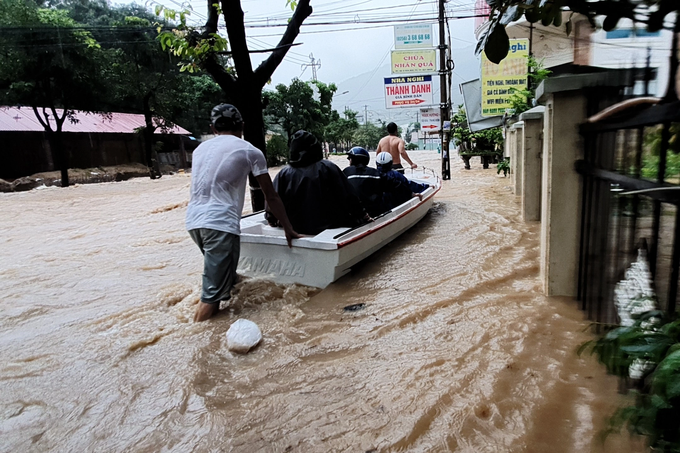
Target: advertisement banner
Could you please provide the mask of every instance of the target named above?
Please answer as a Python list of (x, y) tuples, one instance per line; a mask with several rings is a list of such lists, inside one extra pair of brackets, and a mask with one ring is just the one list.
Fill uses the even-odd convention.
[(523, 90), (527, 89), (528, 61), (528, 39), (510, 39), (510, 50), (506, 58), (497, 65), (489, 61), (482, 51), (481, 82), (481, 104), (483, 117), (503, 115), (510, 106), (508, 100), (512, 93), (512, 89)]
[(394, 25), (395, 49), (427, 48), (432, 47), (433, 43), (432, 28), (431, 24), (410, 24), (408, 25)]
[(437, 132), (440, 130), (441, 120), (440, 109), (430, 108), (424, 108), (420, 109), (421, 125), (421, 130), (429, 132)]
[(395, 108), (428, 105), (432, 105), (432, 78), (429, 76), (420, 76), (398, 77), (384, 78), (385, 90), (386, 108)]
[(436, 53), (435, 49), (424, 49), (420, 50), (401, 50), (391, 51), (391, 66), (392, 74), (404, 74), (421, 73), (436, 72)]

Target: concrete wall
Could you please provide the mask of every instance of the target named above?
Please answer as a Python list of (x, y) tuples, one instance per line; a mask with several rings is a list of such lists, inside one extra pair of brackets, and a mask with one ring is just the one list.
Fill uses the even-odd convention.
[[(644, 33), (639, 33), (639, 37), (633, 30), (633, 23), (628, 19), (621, 19), (618, 24), (617, 29), (610, 33), (600, 30), (593, 33), (590, 42), (590, 65), (595, 66), (616, 69), (630, 67), (645, 68), (649, 47), (650, 51), (650, 67), (657, 70), (656, 77), (650, 85), (650, 95), (662, 97), (666, 92), (670, 68), (669, 63), (670, 50), (672, 41), (672, 32), (668, 30), (661, 30), (657, 36), (649, 36)], [(642, 81), (638, 81), (635, 90), (637, 94), (643, 94)], [(644, 32), (645, 27), (639, 24), (637, 30)], [(630, 34), (624, 37), (615, 37)]]
[(514, 187), (516, 176), (516, 135), (516, 131), (510, 127), (505, 127), (504, 157), (510, 159), (510, 182), (514, 192)]
[(522, 186), (521, 207), (522, 217), (524, 221), (540, 221), (541, 199), (543, 128), (543, 118), (545, 107), (538, 106), (520, 115), (520, 119), (523, 123), (522, 134)]
[(562, 12), (562, 24), (559, 28), (552, 25), (548, 26), (543, 26), (540, 22), (533, 24), (533, 33), (530, 29), (530, 24), (525, 21), (516, 22), (506, 28), (509, 38), (513, 39), (528, 38), (532, 36), (532, 54), (547, 67), (552, 67), (573, 62), (574, 58), (574, 42), (573, 37), (568, 36), (566, 32), (566, 24), (570, 14), (569, 12)]
[(576, 296), (580, 241), (581, 179), (574, 169), (574, 162), (583, 157), (583, 145), (577, 126), (585, 120), (587, 100), (582, 93), (573, 91), (547, 94), (545, 103), (542, 180), (541, 213), (541, 252), (540, 256), (541, 276), (544, 290), (547, 295)]
[[(631, 32), (630, 36), (618, 38), (616, 34), (609, 34), (603, 30), (594, 30), (584, 16), (576, 15), (572, 18), (573, 31), (570, 35), (566, 35), (566, 24), (571, 13), (562, 12), (562, 26), (558, 27), (551, 26), (545, 27), (539, 23), (533, 25), (533, 54), (538, 60), (542, 60), (545, 67), (549, 68), (568, 63), (614, 69), (631, 68), (645, 68), (648, 48), (650, 49), (650, 67), (656, 69), (657, 73), (650, 86), (650, 95), (663, 96), (666, 92), (669, 73), (669, 59), (672, 40), (672, 31), (662, 30), (657, 37), (639, 33)], [(509, 38), (529, 38), (531, 25), (523, 20), (506, 27)], [(628, 19), (621, 18), (615, 31), (620, 32), (633, 29), (633, 23)], [(641, 94), (643, 82), (639, 81), (635, 89), (636, 94)], [(667, 21), (671, 24), (675, 18), (671, 15)], [(638, 29), (644, 31), (644, 24), (638, 24)], [(675, 83), (680, 88), (680, 78)]]
[(512, 125), (511, 128), (513, 132), (514, 146), (514, 159), (515, 163), (514, 165), (515, 173), (513, 189), (514, 194), (522, 197), (523, 191), (523, 180), (524, 176), (523, 171), (524, 154), (523, 133), (524, 123), (520, 121)]

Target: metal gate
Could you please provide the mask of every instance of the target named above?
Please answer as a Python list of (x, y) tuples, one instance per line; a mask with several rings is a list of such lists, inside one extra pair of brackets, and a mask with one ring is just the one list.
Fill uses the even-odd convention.
[(620, 107), (624, 111), (604, 113), (601, 121), (584, 124), (581, 129), (585, 145), (584, 159), (577, 162), (577, 169), (583, 177), (583, 194), (578, 296), (582, 308), (591, 320), (602, 323), (617, 323), (614, 303), (614, 285), (624, 277), (625, 270), (636, 258), (639, 249), (646, 250), (660, 309), (673, 313), (677, 304), (680, 257), (679, 241), (680, 237), (680, 192), (671, 188), (680, 186), (680, 102), (676, 101), (655, 105), (632, 99)]

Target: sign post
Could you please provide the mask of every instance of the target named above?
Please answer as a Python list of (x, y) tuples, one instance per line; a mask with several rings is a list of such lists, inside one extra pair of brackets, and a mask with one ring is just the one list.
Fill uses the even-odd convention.
[(421, 130), (427, 131), (429, 133), (438, 132), (440, 131), (441, 117), (439, 109), (431, 108), (423, 108), (420, 110), (421, 120)]
[(391, 52), (391, 68), (392, 74), (397, 74), (430, 73), (436, 71), (436, 53), (435, 49), (421, 49), (417, 50), (396, 50)]
[(407, 25), (395, 25), (394, 29), (395, 43), (395, 49), (429, 48), (431, 48), (433, 44), (432, 33), (432, 28), (430, 24), (409, 24)]
[(439, 0), (439, 12), (438, 16), (439, 34), (439, 58), (440, 90), (441, 128), (440, 135), (442, 143), (441, 149), (442, 163), (442, 180), (451, 180), (449, 148), (449, 133), (444, 131), (443, 122), (445, 119), (449, 119), (449, 107), (447, 95), (447, 76), (449, 69), (446, 55), (447, 45), (445, 39), (445, 0)]
[(385, 90), (386, 108), (394, 108), (427, 105), (432, 104), (432, 83), (431, 76), (409, 76), (384, 78)]
[(503, 115), (511, 106), (509, 99), (515, 90), (527, 90), (528, 68), (527, 62), (529, 41), (525, 39), (510, 39), (510, 50), (506, 58), (496, 65), (487, 59), (482, 51), (481, 86), (482, 117)]

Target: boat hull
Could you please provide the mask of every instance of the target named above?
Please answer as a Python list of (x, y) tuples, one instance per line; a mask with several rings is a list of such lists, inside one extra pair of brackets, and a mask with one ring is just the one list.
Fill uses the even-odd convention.
[(324, 288), (350, 271), (352, 267), (392, 241), (416, 224), (426, 215), (433, 203), (435, 194), (440, 188), (439, 178), (423, 176), (419, 178), (411, 178), (420, 182), (427, 182), (432, 186), (423, 193), (423, 201), (414, 198), (380, 217), (374, 222), (353, 229), (343, 228), (327, 230), (316, 236), (294, 240), (292, 249), (288, 247), (282, 229), (267, 226), (262, 212), (245, 218), (241, 221), (241, 254), (237, 271), (245, 276), (268, 279), (281, 283), (294, 283), (320, 288)]

